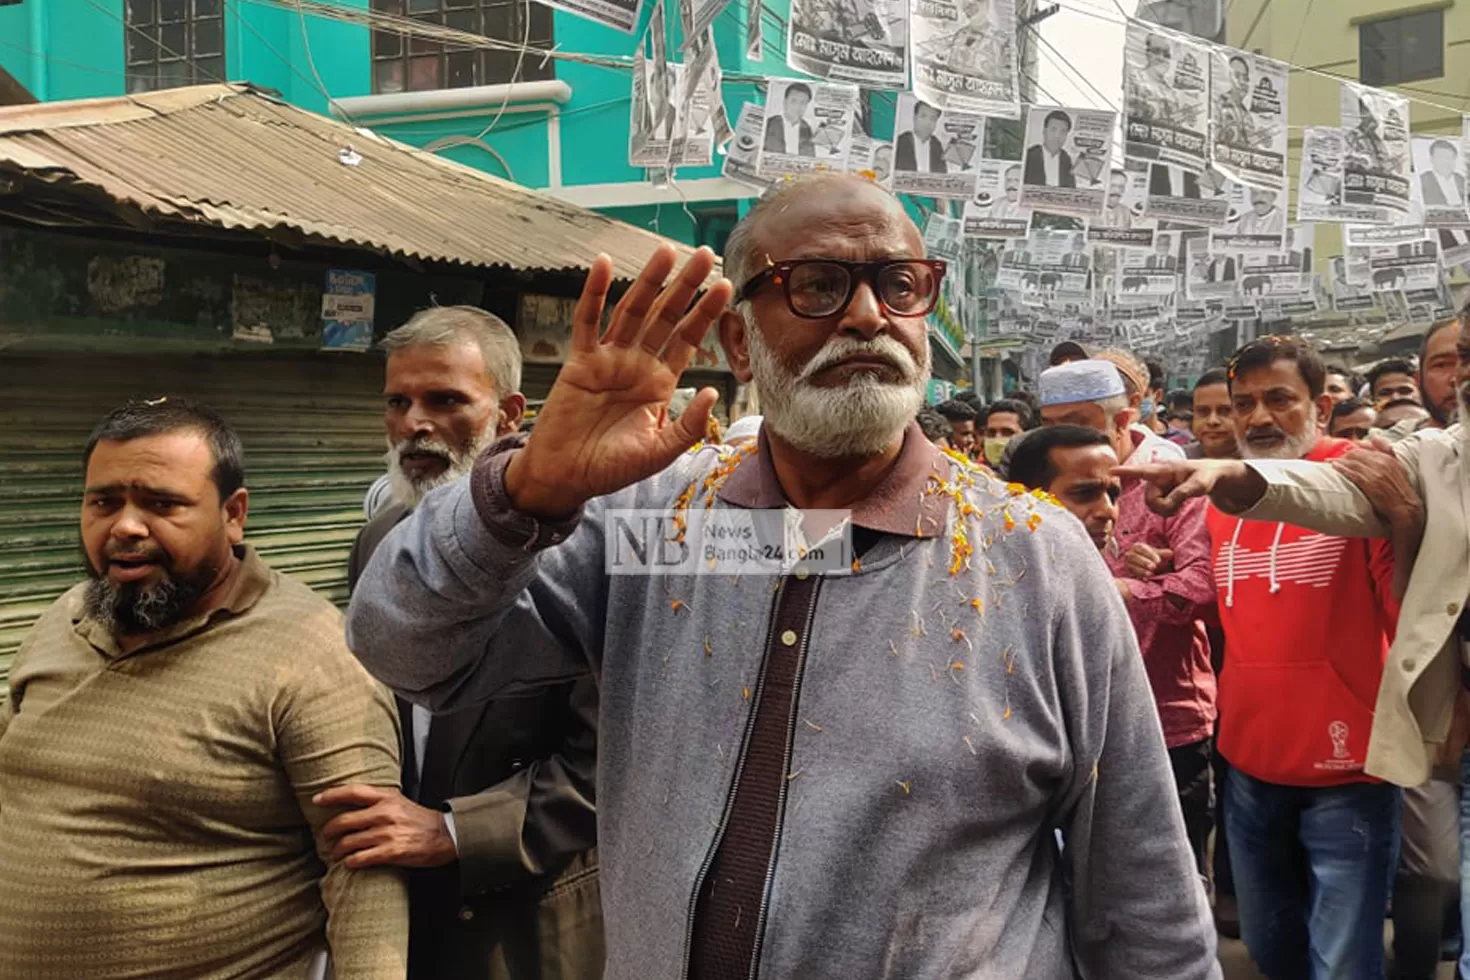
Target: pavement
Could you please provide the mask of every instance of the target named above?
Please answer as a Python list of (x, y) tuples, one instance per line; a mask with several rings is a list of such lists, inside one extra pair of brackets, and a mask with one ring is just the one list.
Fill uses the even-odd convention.
[[(1220, 937), (1220, 956), (1225, 980), (1265, 980), (1264, 976), (1255, 969), (1243, 944), (1237, 940), (1232, 940)], [(1441, 963), (1435, 980), (1454, 980), (1455, 975), (1454, 963)], [(1386, 927), (1385, 940), (1387, 944), (1391, 936), (1391, 929)]]

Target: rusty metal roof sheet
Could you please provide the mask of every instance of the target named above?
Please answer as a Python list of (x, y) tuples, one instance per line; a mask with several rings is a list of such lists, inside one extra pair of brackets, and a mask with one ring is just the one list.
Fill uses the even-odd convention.
[(612, 257), (618, 278), (633, 278), (656, 246), (669, 241), (683, 257), (693, 251), (686, 245), (406, 145), (284, 103), (247, 84), (217, 84), (120, 97), (0, 108), (0, 174), (20, 172), (59, 187), (87, 187), (153, 216), (205, 226), (257, 232), (291, 229), (318, 243), (336, 243), (420, 260), (527, 271), (585, 270), (600, 251)]

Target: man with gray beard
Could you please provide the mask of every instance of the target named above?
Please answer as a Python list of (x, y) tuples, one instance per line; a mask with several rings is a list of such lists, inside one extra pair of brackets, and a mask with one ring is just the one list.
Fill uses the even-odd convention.
[[(570, 352), (529, 441), (503, 440), (482, 456), (468, 480), (432, 492), (377, 550), (352, 601), (349, 641), (367, 666), (411, 700), (444, 711), (594, 670), (601, 688), (599, 832), (610, 980), (897, 976), (1198, 980), (1220, 976), (1208, 911), (1189, 853), (1147, 681), (1124, 608), (1089, 537), (1062, 509), (936, 450), (914, 422), (929, 374), (926, 316), (936, 306), (945, 263), (924, 258), (923, 238), (895, 197), (859, 177), (824, 175), (781, 183), (755, 205), (729, 238), (723, 281), (703, 248), (674, 277), (674, 250), (659, 249), (598, 334), (613, 267), (605, 256), (595, 261), (573, 321)], [(699, 343), (716, 319), (727, 360), (739, 381), (756, 383), (765, 417), (755, 444), (697, 447), (718, 394), (704, 388), (672, 423), (666, 405)]]
[[(403, 791), (356, 786), (329, 792), (326, 802), (352, 808), (327, 826), (338, 852), (360, 866), (384, 864), (407, 868), (411, 903), (409, 978), (463, 977), (514, 980), (596, 980), (603, 957), (595, 849), (596, 686), (586, 671), (530, 693), (504, 697), (440, 715), (398, 699), (403, 737)], [(374, 550), (431, 490), (463, 478), (485, 447), (515, 430), (524, 409), (519, 341), (501, 319), (475, 307), (455, 306), (425, 309), (385, 337), (387, 457), (391, 500), (360, 532), (349, 561), (349, 582), (353, 588)]]

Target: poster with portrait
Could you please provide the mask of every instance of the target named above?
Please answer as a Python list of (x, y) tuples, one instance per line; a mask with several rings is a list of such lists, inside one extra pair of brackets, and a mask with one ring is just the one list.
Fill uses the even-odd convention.
[(758, 166), (765, 122), (765, 111), (762, 106), (752, 103), (744, 103), (737, 118), (733, 139), (728, 146), (722, 168), (722, 175), (760, 192), (770, 187), (773, 181), (759, 175)]
[(927, 217), (923, 231), (923, 240), (927, 254), (933, 258), (942, 258), (952, 262), (959, 262), (964, 252), (963, 221), (940, 212), (930, 212)]
[(1154, 297), (1173, 297), (1178, 291), (1178, 280), (1182, 271), (1181, 260), (1180, 235), (1174, 232), (1158, 231), (1154, 237), (1154, 246), (1151, 251), (1131, 250), (1122, 253), (1116, 280), (1116, 295), (1119, 301), (1129, 301)]
[(1470, 209), (1467, 204), (1467, 172), (1465, 150), (1470, 144), (1461, 136), (1415, 137), (1410, 141), (1413, 164), (1412, 213), (1418, 223), (1430, 227), (1470, 227)]
[(787, 36), (787, 63), (792, 69), (818, 78), (857, 83), (870, 88), (902, 90), (907, 87), (908, 20), (905, 0), (791, 0)]
[(823, 170), (845, 171), (860, 91), (855, 86), (791, 80), (771, 79), (768, 84), (764, 129), (758, 167), (760, 175), (768, 179)]
[(1209, 121), (1208, 91), (1210, 55), (1205, 47), (1181, 35), (1157, 30), (1137, 21), (1129, 24), (1125, 34), (1124, 107), (1124, 142), (1126, 158), (1177, 166), (1198, 175), (1208, 164), (1207, 130)]
[(1127, 161), (1123, 167), (1114, 166), (1110, 172), (1102, 214), (1089, 219), (1087, 227), (1088, 240), (1096, 245), (1148, 249), (1152, 247), (1156, 221), (1144, 216), (1148, 187), (1148, 166)]
[(967, 238), (990, 240), (1026, 239), (1031, 217), (1030, 211), (1020, 205), (1021, 164), (1013, 161), (987, 159), (981, 160), (977, 169), (976, 192), (964, 205), (964, 233)]
[(1433, 289), (1438, 289), (1440, 284), (1440, 251), (1437, 239), (1396, 245), (1370, 247), (1369, 252), (1370, 289), (1375, 293)]
[(1000, 268), (997, 273), (996, 287), (1019, 293), (1021, 303), (1038, 305), (1067, 296), (1080, 303), (1085, 297), (1091, 260), (1084, 231), (1032, 231), (1026, 239), (1014, 242), (1003, 254)]
[(1193, 173), (1181, 167), (1156, 163), (1147, 165), (1147, 192), (1144, 211), (1145, 216), (1158, 222), (1161, 229), (1176, 229), (1180, 226), (1205, 228), (1223, 226), (1229, 218), (1233, 183), (1223, 174), (1208, 166), (1203, 173)]
[(1192, 300), (1221, 299), (1235, 295), (1239, 287), (1240, 256), (1236, 253), (1215, 248), (1207, 239), (1194, 239), (1186, 244), (1185, 285), (1187, 297)]
[(1344, 255), (1334, 256), (1329, 260), (1330, 284), (1333, 311), (1341, 313), (1359, 312), (1374, 308), (1377, 304), (1376, 294), (1368, 287), (1367, 282), (1371, 280), (1371, 274), (1368, 269), (1368, 257), (1365, 249), (1362, 261), (1362, 274), (1365, 279), (1361, 282), (1354, 282), (1349, 273), (1349, 258)]
[[(647, 31), (634, 50), (632, 69), (632, 97), (628, 162), (633, 167), (663, 168), (669, 166), (677, 116), (675, 84), (675, 75), (666, 59), (662, 18), (663, 8), (660, 0), (655, 5)], [(645, 51), (651, 41), (654, 56), (649, 57)]]
[(1266, 57), (1220, 46), (1211, 52), (1211, 164), (1239, 184), (1280, 193), (1285, 205), (1287, 138), (1286, 114), (1289, 70), (1287, 65)]
[(1437, 242), (1441, 262), (1444, 269), (1449, 269), (1470, 262), (1470, 229), (1438, 228), (1433, 231), (1432, 236)]
[(1282, 249), (1287, 220), (1283, 192), (1232, 182), (1230, 189), (1231, 198), (1229, 217), (1224, 227), (1212, 230), (1210, 249), (1214, 251), (1278, 251)]
[(641, 0), (542, 0), (549, 6), (575, 15), (631, 35), (635, 30), (641, 13)]
[(1344, 196), (1344, 179), (1345, 133), (1340, 127), (1306, 127), (1303, 132), (1303, 150), (1297, 190), (1297, 221), (1310, 221), (1352, 223), (1379, 222), (1385, 213), (1378, 207), (1349, 203)]
[(968, 200), (974, 195), (977, 170), (984, 139), (984, 116), (944, 110), (919, 100), (911, 93), (902, 93), (897, 97), (893, 167), (893, 188), (895, 192), (947, 199)]
[(1015, 0), (910, 0), (909, 9), (913, 65), (913, 90), (922, 100), (943, 108), (1011, 119), (1020, 118), (1020, 103)]
[(1344, 143), (1343, 160), (1343, 200), (1345, 204), (1375, 209), (1378, 213), (1376, 218), (1362, 223), (1389, 223), (1410, 210), (1411, 156), (1409, 142), (1409, 112), (1407, 99), (1383, 90), (1345, 82), (1341, 87), (1341, 119)]
[(1049, 106), (1032, 106), (1027, 114), (1025, 131), (1021, 204), (1029, 208), (1055, 214), (1088, 218), (1101, 215), (1110, 177), (1110, 161), (1116, 117), (1114, 112)]

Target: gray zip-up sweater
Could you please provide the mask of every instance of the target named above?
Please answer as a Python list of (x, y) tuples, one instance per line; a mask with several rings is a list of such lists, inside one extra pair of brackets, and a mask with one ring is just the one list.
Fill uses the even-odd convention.
[[(887, 482), (853, 513), (853, 523), (883, 534), (851, 571), (823, 577), (804, 636), (786, 788), (757, 956), (759, 977), (770, 979), (1184, 980), (1219, 977), (1213, 926), (1188, 848), (1159, 724), (1133, 633), (1110, 574), (1079, 524), (1060, 507), (1023, 495), (934, 450), (914, 426)], [(590, 663), (600, 679), (599, 827), (610, 980), (676, 980), (686, 974), (691, 911), (702, 871), (717, 842), (760, 673), (777, 577), (757, 575), (609, 576), (603, 537), (611, 509), (634, 508), (681, 516), (695, 542), (705, 508), (780, 506), (784, 501), (763, 448), (732, 468), (728, 449), (693, 452), (657, 476), (588, 504), (577, 523), (550, 529), (512, 510), (501, 483), (510, 447), (491, 449), (470, 479), (432, 493), (380, 546), (354, 595), (349, 615), (349, 644), (375, 674), (410, 699), (441, 711), (510, 691), (574, 677)]]

